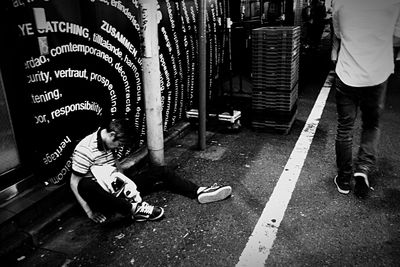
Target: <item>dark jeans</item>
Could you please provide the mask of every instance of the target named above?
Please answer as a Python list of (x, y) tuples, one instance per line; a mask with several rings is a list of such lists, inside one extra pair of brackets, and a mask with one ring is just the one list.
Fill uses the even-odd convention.
[[(166, 189), (172, 192), (186, 196), (193, 199), (197, 197), (197, 191), (199, 187), (191, 181), (181, 178), (175, 171), (168, 167), (164, 166), (159, 166), (155, 167), (150, 167), (137, 174), (132, 177), (128, 173), (124, 173), (134, 181), (141, 196), (148, 194), (156, 190)], [(129, 214), (132, 207), (128, 199), (116, 197), (104, 190), (94, 179), (88, 178), (82, 178), (78, 185), (78, 192), (88, 204), (92, 210), (100, 212), (107, 216), (112, 214), (119, 213), (125, 215)]]
[(359, 171), (368, 174), (374, 166), (376, 161), (377, 149), (380, 135), (379, 122), (384, 107), (387, 85), (387, 80), (381, 84), (375, 86), (365, 87), (352, 87), (345, 84), (338, 78), (336, 78), (336, 102), (338, 119), (337, 120), (337, 132), (335, 145), (336, 153), (336, 160), (339, 176), (346, 178), (350, 178), (353, 171), (352, 157), (353, 133), (355, 121), (357, 117), (358, 109), (361, 111), (362, 127), (360, 145), (357, 158), (355, 162), (355, 171)]
[(321, 42), (323, 33), (325, 28), (325, 24), (321, 22), (322, 23), (316, 23), (316, 22), (310, 25), (310, 33), (309, 31), (310, 37), (310, 45), (315, 48), (317, 48)]
[(131, 203), (127, 200), (123, 198), (116, 197), (110, 193), (106, 191), (96, 182), (95, 178), (82, 178), (78, 185), (78, 191), (81, 196), (88, 204), (91, 209), (95, 212), (99, 212), (106, 216), (112, 215), (118, 213), (124, 215), (130, 214), (132, 207)]
[(174, 170), (169, 167), (163, 166), (153, 166), (149, 167), (135, 175), (133, 177), (127, 173), (124, 173), (133, 180), (137, 186), (138, 191), (143, 195), (148, 194), (156, 190), (161, 190), (165, 189), (177, 194), (179, 194), (193, 199), (197, 197), (197, 191), (199, 186), (188, 180), (184, 179), (177, 174)]

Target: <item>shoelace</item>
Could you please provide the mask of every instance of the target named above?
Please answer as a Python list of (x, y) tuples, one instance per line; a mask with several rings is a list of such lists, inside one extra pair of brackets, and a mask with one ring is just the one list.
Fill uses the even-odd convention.
[(141, 212), (142, 213), (148, 214), (152, 214), (154, 207), (145, 202), (142, 202), (142, 205), (138, 208), (137, 213)]
[(203, 192), (206, 192), (210, 190), (216, 189), (220, 187), (217, 183), (212, 184), (214, 185), (208, 187), (203, 190)]

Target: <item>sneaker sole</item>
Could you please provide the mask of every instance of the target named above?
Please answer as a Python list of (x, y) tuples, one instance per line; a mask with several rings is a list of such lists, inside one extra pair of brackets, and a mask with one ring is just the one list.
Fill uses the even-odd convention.
[(231, 195), (232, 189), (230, 186), (224, 186), (211, 193), (204, 193), (199, 195), (198, 199), (199, 203), (204, 204), (218, 201), (223, 200), (227, 198)]
[(164, 209), (160, 207), (161, 211), (161, 212), (157, 217), (151, 218), (135, 218), (133, 219), (137, 222), (152, 221), (160, 219), (162, 216), (163, 218), (164, 213)]
[(337, 179), (338, 176), (335, 176), (334, 178), (334, 182), (336, 186), (339, 193), (347, 195), (348, 193), (349, 195), (350, 190), (345, 190), (341, 189), (337, 183), (336, 179)]

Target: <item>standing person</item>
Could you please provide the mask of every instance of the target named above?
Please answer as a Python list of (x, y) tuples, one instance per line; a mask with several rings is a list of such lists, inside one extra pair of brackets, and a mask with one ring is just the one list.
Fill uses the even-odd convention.
[(310, 35), (310, 44), (312, 49), (317, 49), (321, 41), (323, 33), (325, 28), (326, 22), (327, 10), (326, 12), (325, 0), (313, 0), (311, 8)]
[[(379, 122), (384, 106), (388, 78), (394, 71), (393, 44), (398, 42), (400, 35), (400, 0), (387, 0), (383, 1), (369, 0), (336, 0), (333, 4), (333, 22), (334, 30), (332, 56), (333, 63), (336, 65), (335, 70), (338, 78), (336, 82), (337, 130), (335, 148), (338, 173), (334, 180), (339, 192), (347, 195), (351, 189), (350, 183), (352, 175), (355, 181), (354, 194), (358, 197), (363, 198), (367, 196), (370, 190), (369, 176), (376, 163), (377, 151), (380, 132)], [(352, 156), (353, 130), (359, 108), (361, 112), (362, 126), (359, 150), (353, 167)]]
[[(123, 145), (128, 147), (133, 143), (136, 133), (132, 123), (124, 119), (114, 119), (107, 124), (98, 128), (98, 130), (90, 134), (81, 140), (77, 145), (72, 156), (72, 171), (70, 183), (71, 188), (76, 198), (90, 219), (98, 223), (104, 222), (108, 216), (118, 213), (131, 218), (137, 221), (156, 220), (162, 218), (164, 213), (164, 208), (153, 206), (145, 202), (141, 202), (141, 198), (140, 194), (147, 194), (156, 189), (163, 188), (190, 198), (197, 199), (199, 203), (209, 203), (225, 199), (231, 195), (232, 188), (229, 186), (219, 186), (215, 184), (209, 187), (201, 187), (188, 180), (184, 180), (168, 167), (164, 166), (153, 166), (132, 177), (127, 176), (133, 181), (128, 181), (126, 176), (118, 172), (120, 166), (115, 154), (115, 149)], [(130, 200), (113, 191), (106, 189), (112, 187), (111, 182), (105, 185), (96, 180), (99, 167), (103, 167), (103, 173), (108, 172), (112, 177), (117, 176), (126, 184), (133, 184), (131, 188), (135, 197)], [(127, 193), (132, 195), (132, 191)]]
[(305, 5), (302, 11), (302, 19), (304, 23), (303, 25), (304, 37), (303, 41), (304, 45), (304, 48), (307, 49), (310, 47), (311, 41), (311, 34), (312, 28), (311, 30), (312, 24), (311, 26), (312, 21), (311, 16), (311, 6), (309, 3), (309, 1), (307, 1), (306, 0)]

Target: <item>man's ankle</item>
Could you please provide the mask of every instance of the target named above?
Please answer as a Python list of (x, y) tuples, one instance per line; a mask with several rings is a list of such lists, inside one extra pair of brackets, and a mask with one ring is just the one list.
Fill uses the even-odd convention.
[(198, 196), (202, 191), (206, 189), (208, 187), (199, 187), (196, 193), (197, 193)]

